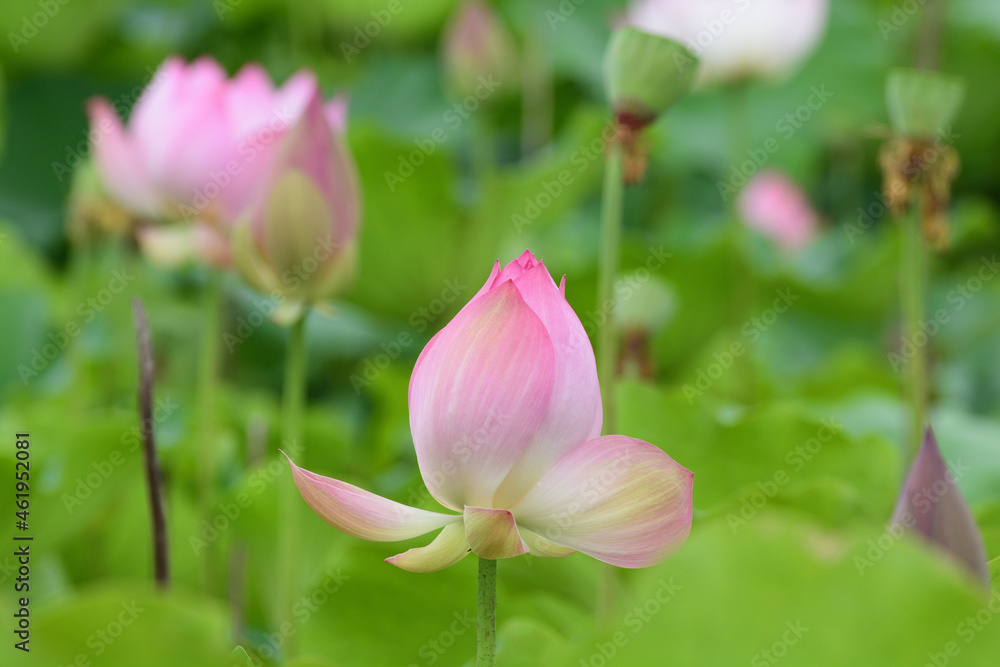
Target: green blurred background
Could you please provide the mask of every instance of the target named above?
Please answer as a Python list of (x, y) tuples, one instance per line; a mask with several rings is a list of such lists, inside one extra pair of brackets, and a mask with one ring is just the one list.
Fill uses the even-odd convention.
[[(226, 350), (215, 449), (206, 453), (199, 438), (194, 390), (204, 271), (153, 268), (120, 239), (72, 245), (65, 229), (72, 170), (87, 154), (86, 98), (132, 96), (165, 56), (211, 54), (232, 73), (248, 61), (260, 61), (279, 82), (303, 66), (316, 70), (326, 93), (350, 93), (349, 142), (362, 176), (364, 209), (359, 280), (332, 315), (310, 318), (309, 404), (299, 464), (407, 503), (433, 506), (419, 478), (409, 434), (405, 387), (424, 342), (481, 286), (495, 257), (507, 262), (529, 246), (557, 276), (567, 274), (567, 296), (586, 326), (594, 324), (602, 154), (593, 147), (607, 118), (600, 65), (610, 26), (624, 6), (604, 0), (496, 3), (534, 72), (551, 78), (551, 122), (542, 122), (536, 145), (525, 151), (520, 82), (453, 128), (437, 55), (441, 30), (455, 4), (450, 0), (401, 1), (404, 9), (362, 47), (356, 32), (387, 6), (385, 0), (191, 0), (184, 2), (6, 0), (0, 8), (2, 68), (0, 194), (0, 433), (2, 541), (12, 543), (14, 432), (32, 435), (32, 652), (14, 652), (9, 631), (1, 649), (3, 665), (467, 665), (474, 654), (475, 568), (472, 558), (437, 574), (411, 575), (381, 561), (411, 545), (370, 544), (339, 534), (300, 504), (305, 538), (296, 559), (300, 605), (289, 633), (272, 626), (269, 610), (276, 592), (276, 479), (288, 474), (278, 449), (278, 403), (286, 332), (256, 316), (263, 299), (227, 276), (224, 331), (238, 337)], [(617, 608), (603, 624), (594, 617), (601, 564), (579, 554), (563, 559), (518, 558), (500, 564), (500, 665), (517, 665), (994, 665), (1000, 652), (1000, 621), (970, 581), (943, 556), (910, 539), (896, 540), (885, 529), (904, 472), (901, 445), (905, 419), (899, 377), (888, 360), (898, 337), (896, 229), (878, 210), (880, 181), (876, 155), (887, 124), (883, 91), (888, 67), (911, 64), (922, 2), (837, 0), (823, 44), (789, 80), (745, 86), (749, 137), (731, 130), (732, 90), (696, 91), (653, 128), (647, 180), (627, 193), (622, 270), (631, 273), (659, 251), (670, 255), (653, 276), (671, 295), (670, 317), (648, 340), (655, 378), (624, 371), (618, 432), (655, 442), (696, 474), (694, 527), (688, 544), (664, 565), (620, 576)], [(953, 129), (963, 168), (953, 188), (954, 247), (933, 260), (929, 312), (946, 308), (950, 319), (932, 339), (933, 421), (945, 459), (969, 468), (958, 481), (982, 529), (989, 558), (1000, 556), (1000, 280), (969, 283), (998, 250), (1000, 203), (1000, 5), (990, 0), (948, 1), (940, 68), (966, 78), (968, 95)], [(771, 138), (781, 145), (766, 163), (792, 174), (822, 214), (824, 234), (800, 254), (782, 254), (759, 237), (736, 238), (717, 186), (736, 161)], [(166, 478), (174, 583), (169, 595), (152, 589), (148, 514), (136, 433), (134, 340), (129, 301), (140, 295), (149, 309), (158, 366), (156, 430)], [(751, 337), (733, 336), (733, 285), (740, 285), (742, 314), (763, 315), (781, 291), (797, 297), (790, 309)], [(390, 187), (385, 176), (440, 127), (446, 136), (402, 184)], [(832, 97), (788, 137), (780, 121), (806, 103), (814, 87), (826, 87)], [(217, 462), (208, 511), (198, 507), (197, 459), (207, 455)], [(1, 612), (12, 626), (14, 558), (0, 555)], [(25, 44), (9, 40), (42, 5), (58, 8)], [(84, 306), (117, 272), (124, 272), (125, 290), (97, 309)], [(698, 379), (721, 364), (735, 339), (749, 350), (702, 390)], [(34, 375), (18, 371), (50, 342), (61, 349)], [(539, 198), (565, 168), (575, 175), (557, 198)], [(289, 636), (299, 647), (296, 661), (284, 660)], [(70, 323), (80, 327), (64, 347), (57, 342)], [(496, 163), (481, 170), (483, 142)], [(345, 42), (361, 52), (345, 58)]]

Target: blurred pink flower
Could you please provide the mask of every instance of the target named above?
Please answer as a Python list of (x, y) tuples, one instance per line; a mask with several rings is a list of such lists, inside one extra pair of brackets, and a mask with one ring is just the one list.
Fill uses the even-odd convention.
[(789, 73), (816, 47), (826, 28), (830, 0), (635, 0), (627, 12), (626, 22), (642, 30), (680, 41), (700, 58), (700, 79), (705, 82), (727, 82), (753, 76), (776, 77)]
[(514, 40), (492, 6), (482, 0), (467, 0), (458, 4), (448, 22), (442, 35), (441, 54), (444, 80), (449, 93), (459, 98), (477, 94), (477, 89), (482, 90), (483, 79), (491, 80), (495, 79), (506, 86), (504, 90), (511, 87), (511, 80), (517, 75), (518, 55)]
[(737, 200), (737, 209), (740, 216), (747, 225), (770, 239), (783, 249), (792, 251), (800, 249), (806, 245), (817, 235), (818, 229), (817, 215), (805, 195), (797, 185), (782, 173), (773, 170), (762, 172), (752, 178), (740, 193)]
[(281, 139), (257, 193), (234, 230), (235, 263), (241, 275), (253, 286), (264, 293), (281, 295), (292, 308), (317, 302), (338, 294), (353, 276), (360, 211), (360, 193), (354, 162), (339, 131), (330, 121), (331, 107), (324, 108), (318, 91), (313, 94), (304, 111), (292, 127)]
[[(167, 222), (196, 222), (225, 228), (236, 220), (256, 191), (281, 138), (296, 121), (318, 89), (314, 74), (301, 70), (277, 90), (261, 65), (247, 64), (230, 80), (220, 65), (206, 56), (187, 65), (178, 57), (170, 57), (158, 69), (132, 110), (127, 125), (123, 124), (114, 106), (106, 98), (93, 98), (88, 102), (93, 156), (102, 182), (113, 198), (138, 217)], [(329, 121), (343, 123), (343, 102), (335, 100), (328, 105)], [(164, 237), (154, 232), (145, 236), (161, 243)], [(185, 237), (181, 233), (168, 240), (176, 244)], [(211, 253), (215, 258), (221, 256), (216, 247)], [(200, 237), (190, 232), (191, 240)]]
[(564, 297), (565, 280), (558, 288), (542, 263), (528, 251), (502, 269), (498, 261), (482, 290), (425, 346), (416, 363), (409, 386), (410, 424), (420, 472), (432, 496), (457, 515), (410, 508), (332, 478), (322, 477), (291, 464), (297, 486), (306, 502), (327, 522), (352, 536), (380, 542), (409, 539), (439, 528), (445, 529), (428, 545), (387, 559), (405, 570), (427, 572), (450, 566), (470, 552), (487, 559), (509, 558), (529, 552), (539, 556), (560, 557), (578, 551), (620, 567), (645, 567), (659, 562), (684, 542), (691, 528), (693, 475), (653, 444), (620, 435), (601, 436), (602, 410), (593, 350), (582, 325)]

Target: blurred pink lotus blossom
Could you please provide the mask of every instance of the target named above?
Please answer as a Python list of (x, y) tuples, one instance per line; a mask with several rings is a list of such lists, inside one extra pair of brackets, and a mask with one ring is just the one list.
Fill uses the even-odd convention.
[(244, 279), (263, 293), (282, 296), (293, 318), (300, 308), (334, 296), (341, 292), (354, 273), (360, 213), (360, 194), (355, 164), (343, 138), (331, 124), (329, 104), (325, 110), (317, 90), (291, 129), (278, 143), (278, 148), (256, 195), (235, 228), (233, 245), (236, 266)]
[(594, 353), (583, 326), (565, 298), (565, 279), (558, 287), (543, 264), (528, 251), (502, 269), (498, 261), (481, 291), (422, 349), (409, 385), (410, 424), (420, 472), (432, 496), (455, 513), (447, 514), (408, 507), (340, 481), (321, 476), (290, 464), (302, 498), (326, 521), (346, 534), (373, 541), (399, 541), (444, 528), (430, 544), (387, 559), (405, 570), (427, 572), (449, 567), (471, 552), (485, 559), (509, 558), (529, 552), (538, 556), (559, 557), (578, 551), (619, 567), (640, 568), (658, 563), (687, 539), (692, 515), (692, 474), (651, 443), (619, 435), (601, 435), (602, 411)]
[[(167, 245), (151, 252), (168, 256), (202, 255), (213, 263), (229, 257), (218, 245), (257, 190), (280, 141), (303, 112), (308, 102), (319, 90), (314, 74), (302, 70), (277, 89), (261, 65), (247, 64), (230, 80), (220, 65), (206, 56), (187, 64), (178, 57), (170, 57), (158, 69), (136, 103), (124, 126), (118, 112), (106, 98), (93, 98), (88, 103), (93, 155), (101, 181), (115, 200), (137, 217), (157, 222), (187, 222), (217, 227), (215, 236), (190, 230), (150, 231), (148, 227), (139, 238)], [(342, 99), (327, 104), (326, 113), (329, 123), (342, 127), (345, 113)], [(203, 240), (210, 242), (202, 254), (199, 243)]]
[(773, 170), (762, 172), (752, 178), (740, 193), (737, 200), (737, 210), (742, 220), (750, 227), (770, 239), (781, 248), (791, 251), (800, 249), (809, 243), (818, 233), (818, 222), (817, 215), (805, 195), (795, 183), (782, 173)]
[(492, 6), (482, 0), (466, 0), (458, 5), (447, 23), (442, 36), (441, 53), (444, 81), (449, 93), (458, 98), (476, 94), (477, 87), (481, 89), (482, 79), (498, 80), (509, 88), (518, 68), (518, 53), (513, 38)]
[(700, 59), (700, 77), (703, 82), (729, 82), (752, 76), (779, 77), (792, 71), (817, 45), (825, 31), (829, 10), (829, 0), (635, 0), (627, 11), (626, 22), (644, 31), (674, 39), (686, 45)]

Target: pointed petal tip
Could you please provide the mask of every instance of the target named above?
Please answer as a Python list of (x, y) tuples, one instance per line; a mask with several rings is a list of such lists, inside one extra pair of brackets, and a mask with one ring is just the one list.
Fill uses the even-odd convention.
[(461, 520), (460, 516), (437, 513), (410, 507), (338, 480), (320, 475), (298, 467), (289, 459), (297, 488), (305, 501), (323, 520), (339, 530), (351, 536), (372, 541), (396, 541), (412, 538)]

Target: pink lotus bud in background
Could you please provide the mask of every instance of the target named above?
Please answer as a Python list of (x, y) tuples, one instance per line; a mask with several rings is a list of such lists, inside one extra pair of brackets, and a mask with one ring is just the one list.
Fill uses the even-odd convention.
[(778, 77), (790, 73), (818, 44), (826, 28), (829, 9), (829, 0), (638, 0), (630, 5), (625, 22), (648, 32), (681, 41), (701, 60), (700, 77), (703, 82), (730, 82), (753, 76)]
[[(444, 30), (442, 45), (442, 57), (443, 73), (446, 89), (453, 97), (483, 96), (476, 91), (491, 91), (494, 83), (498, 83), (504, 91), (511, 90), (518, 71), (518, 56), (515, 44), (507, 29), (491, 6), (482, 0), (469, 0), (459, 4)], [(483, 87), (484, 80), (491, 85)]]
[(923, 443), (912, 465), (897, 501), (891, 521), (893, 526), (915, 533), (967, 568), (971, 575), (989, 587), (990, 577), (982, 535), (956, 483), (955, 476), (944, 462), (932, 430), (927, 428)]
[(565, 299), (565, 280), (557, 287), (544, 265), (528, 251), (502, 269), (498, 262), (481, 291), (425, 346), (416, 363), (409, 386), (410, 424), (420, 472), (432, 496), (457, 515), (410, 508), (337, 480), (291, 466), (302, 497), (327, 522), (352, 536), (377, 541), (399, 541), (444, 528), (428, 546), (412, 549), (387, 561), (406, 570), (425, 572), (449, 567), (470, 552), (487, 559), (509, 558), (529, 552), (539, 556), (560, 557), (577, 550), (619, 567), (645, 567), (659, 562), (684, 542), (691, 528), (693, 475), (653, 444), (620, 435), (601, 436), (602, 412), (594, 353), (581, 322)]
[(738, 196), (737, 209), (742, 220), (750, 227), (768, 238), (781, 248), (791, 251), (800, 249), (809, 243), (818, 233), (817, 215), (805, 195), (796, 184), (780, 172), (771, 170), (762, 172), (752, 178)]
[(339, 294), (354, 275), (360, 204), (359, 186), (354, 164), (340, 131), (332, 126), (317, 91), (312, 97), (298, 121), (281, 140), (257, 195), (234, 230), (235, 263), (242, 277), (262, 293), (280, 295), (291, 307), (311, 304)]
[[(118, 111), (106, 98), (93, 98), (88, 105), (93, 156), (102, 182), (111, 196), (135, 215), (159, 222), (183, 222), (218, 227), (217, 237), (225, 240), (232, 225), (255, 193), (280, 140), (301, 115), (309, 99), (318, 92), (314, 75), (304, 71), (296, 74), (277, 90), (264, 70), (257, 64), (248, 64), (231, 80), (217, 62), (204, 56), (190, 64), (172, 56), (159, 67), (131, 111), (127, 125), (123, 125)], [(334, 102), (328, 111), (332, 119), (343, 117), (342, 102)], [(197, 246), (181, 251), (181, 255), (201, 256)], [(217, 259), (229, 254), (213, 253)]]

